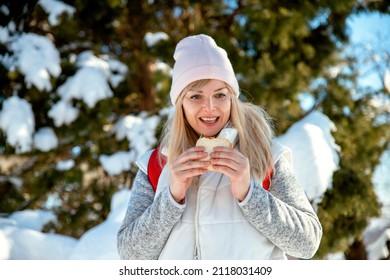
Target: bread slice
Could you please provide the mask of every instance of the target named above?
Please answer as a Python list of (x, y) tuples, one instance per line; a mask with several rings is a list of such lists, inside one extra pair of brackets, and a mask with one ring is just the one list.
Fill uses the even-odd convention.
[[(233, 147), (232, 143), (228, 140), (224, 138), (213, 138), (201, 137), (203, 138), (199, 138), (196, 143), (196, 146), (201, 146), (205, 147), (205, 153), (206, 151), (209, 155), (209, 156), (201, 160), (210, 160), (210, 153), (213, 152), (214, 147), (222, 146), (229, 147)], [(215, 171), (212, 167), (212, 165), (209, 165), (207, 169), (211, 171)]]

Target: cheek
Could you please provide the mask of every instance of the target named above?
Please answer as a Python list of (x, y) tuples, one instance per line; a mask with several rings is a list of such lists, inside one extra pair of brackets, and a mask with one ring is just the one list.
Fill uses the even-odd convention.
[(195, 113), (196, 113), (193, 107), (192, 106), (184, 105), (183, 103), (183, 112), (186, 119), (189, 123), (192, 123), (195, 118)]
[(231, 109), (231, 103), (227, 104), (224, 108), (227, 108), (223, 110), (224, 119), (227, 120), (225, 119), (230, 119)]

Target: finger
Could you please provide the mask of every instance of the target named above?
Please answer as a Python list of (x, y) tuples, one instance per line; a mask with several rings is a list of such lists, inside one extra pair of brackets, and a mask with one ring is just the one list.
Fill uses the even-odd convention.
[(210, 161), (198, 160), (194, 160), (196, 161), (190, 161), (184, 164), (183, 167), (184, 170), (195, 169), (208, 169), (206, 168), (210, 165)]
[(231, 159), (227, 158), (212, 158), (211, 161), (210, 161), (213, 166), (223, 166), (228, 167), (233, 170), (235, 171), (239, 170), (240, 166), (239, 162), (237, 162)]
[(235, 170), (239, 170), (241, 168), (245, 168), (248, 166), (249, 162), (248, 158), (238, 151), (232, 148), (220, 147), (218, 147), (215, 152), (214, 152), (210, 154), (211, 160), (215, 160), (217, 161), (212, 161), (212, 164), (215, 164), (226, 165), (230, 167)]
[(210, 161), (195, 160), (191, 160), (183, 163), (179, 162), (175, 162), (172, 166), (172, 170), (175, 172), (181, 172), (192, 169), (205, 169), (210, 165)]
[(236, 150), (233, 148), (222, 146), (217, 146), (213, 148), (213, 151), (216, 152), (224, 152), (222, 151), (230, 152)]
[(183, 176), (186, 176), (188, 178), (200, 175), (202, 175), (208, 171), (207, 168), (191, 168), (193, 169), (189, 169), (183, 172)]
[(204, 152), (205, 147), (194, 147), (187, 150), (180, 155), (177, 160), (181, 163), (183, 163), (194, 160), (199, 160), (208, 156), (208, 153)]
[(227, 151), (225, 150), (223, 151), (216, 151), (211, 153), (210, 155), (211, 159), (224, 159), (233, 161), (235, 163), (240, 164), (244, 163), (246, 158), (241, 154), (234, 151), (236, 150), (231, 151)]
[(230, 178), (236, 178), (238, 176), (238, 172), (235, 170), (234, 170), (227, 166), (221, 165), (212, 165), (212, 166), (214, 170), (223, 174), (229, 177)]
[(186, 179), (200, 175), (202, 175), (208, 171), (206, 168), (191, 168), (193, 169), (188, 169), (184, 170), (179, 173), (182, 178)]
[(217, 152), (213, 152), (211, 156), (211, 164), (214, 166), (224, 166), (229, 168), (233, 171), (241, 173), (248, 169), (249, 167), (249, 160), (243, 155), (240, 152), (233, 150), (233, 152), (228, 151), (224, 150), (224, 151)]

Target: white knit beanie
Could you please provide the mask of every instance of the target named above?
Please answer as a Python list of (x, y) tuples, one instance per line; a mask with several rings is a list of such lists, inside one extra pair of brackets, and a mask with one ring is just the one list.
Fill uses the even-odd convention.
[(233, 89), (237, 98), (239, 95), (239, 87), (233, 68), (225, 50), (217, 46), (214, 40), (209, 36), (202, 34), (187, 37), (183, 39), (177, 44), (174, 55), (175, 62), (173, 72), (172, 84), (170, 94), (172, 104), (174, 105), (183, 89), (192, 82), (203, 79), (217, 79), (225, 82)]

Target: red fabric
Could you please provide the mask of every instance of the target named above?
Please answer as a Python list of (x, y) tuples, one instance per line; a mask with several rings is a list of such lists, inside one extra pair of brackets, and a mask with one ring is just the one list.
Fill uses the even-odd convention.
[(152, 151), (148, 164), (148, 176), (151, 183), (153, 187), (154, 191), (156, 191), (160, 174), (161, 174), (163, 168), (166, 163), (166, 159), (164, 156), (162, 159), (162, 165), (160, 165), (158, 158), (159, 147)]
[(268, 172), (267, 172), (265, 177), (262, 183), (263, 188), (268, 191), (270, 186), (272, 174), (272, 168), (270, 168)]
[[(161, 174), (162, 170), (166, 163), (166, 159), (164, 156), (162, 159), (162, 165), (160, 165), (158, 158), (159, 147), (152, 151), (148, 164), (148, 176), (151, 184), (152, 184), (154, 191), (156, 191), (160, 174)], [(265, 178), (262, 183), (263, 187), (265, 190), (269, 190), (271, 178), (272, 176), (272, 169), (270, 169), (267, 173)]]

